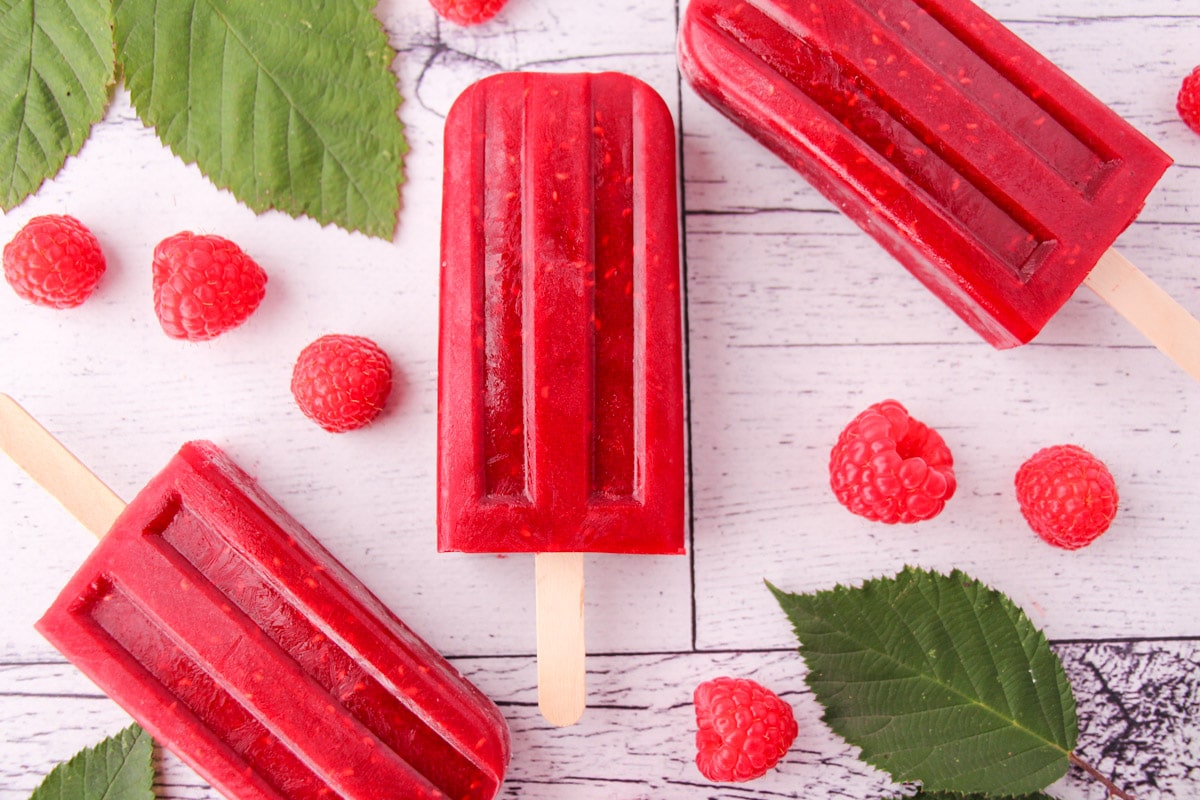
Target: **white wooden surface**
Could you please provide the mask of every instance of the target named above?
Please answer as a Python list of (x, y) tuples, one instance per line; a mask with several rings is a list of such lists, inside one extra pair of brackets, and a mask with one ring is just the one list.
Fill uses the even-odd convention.
[[(514, 0), (491, 24), (472, 30), (440, 23), (423, 0), (384, 0), (378, 10), (394, 45), (411, 150), (399, 229), (390, 243), (272, 214), (257, 217), (172, 156), (137, 119), (122, 89), (80, 155), (28, 202), (0, 219), (2, 243), (37, 213), (72, 213), (95, 230), (110, 262), (98, 293), (80, 309), (58, 312), (26, 305), (0, 285), (0, 382), (127, 499), (190, 437), (219, 442), (399, 614), (497, 700), (511, 722), (515, 751), (503, 796), (511, 798), (874, 797), (898, 791), (823, 727), (786, 622), (761, 585), (765, 577), (791, 590), (811, 590), (893, 571), (905, 563), (962, 568), (1012, 595), (1057, 642), (1081, 701), (1081, 751), (1145, 798), (1200, 798), (1200, 390), (1083, 289), (1032, 345), (1002, 354), (989, 348), (803, 182), (681, 85), (673, 57), (678, 8), (672, 0)], [(473, 80), (500, 69), (623, 70), (645, 79), (662, 93), (680, 125), (685, 210), (692, 514), (687, 558), (589, 556), (587, 610), (591, 707), (577, 727), (555, 730), (536, 714), (532, 558), (438, 555), (434, 547), (435, 363), (442, 119), (455, 96)], [(1163, 146), (1177, 160), (1119, 246), (1188, 308), (1200, 315), (1200, 139), (1177, 119), (1173, 102), (1179, 79), (1200, 61), (1200, 0), (984, 0), (982, 4)], [(0, 459), (0, 742), (0, 800), (25, 799), (51, 765), (128, 723), (127, 717), (40, 639), (31, 626), (93, 544), (90, 537), (9, 462)], [(890, 528), (859, 521), (837, 506), (826, 486), (826, 455), (839, 429), (863, 406), (893, 396), (944, 434), (956, 457), (960, 489), (941, 517), (916, 527)], [(150, 255), (159, 239), (183, 229), (218, 233), (237, 240), (270, 274), (267, 299), (249, 324), (212, 342), (188, 345), (163, 336), (150, 304)], [(802, 733), (781, 769), (736, 788), (709, 785), (694, 768), (690, 692), (697, 682), (723, 673), (753, 676), (794, 702)], [(1044, 546), (1022, 523), (1009, 485), (1016, 468), (1034, 449), (1057, 442), (1081, 443), (1106, 460), (1118, 481), (1123, 505), (1111, 532), (1085, 551), (1069, 554)], [(390, 352), (400, 373), (395, 400), (375, 427), (342, 436), (328, 435), (298, 413), (287, 389), (293, 358), (306, 343), (327, 331), (370, 335)], [(167, 753), (159, 796), (208, 800), (216, 795)], [(1100, 790), (1072, 776), (1056, 792), (1063, 798), (1100, 798)]]

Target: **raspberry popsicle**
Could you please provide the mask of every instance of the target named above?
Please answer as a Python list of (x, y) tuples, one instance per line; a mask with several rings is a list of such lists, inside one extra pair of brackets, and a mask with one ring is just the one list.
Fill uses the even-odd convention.
[(46, 638), (155, 737), (231, 800), (283, 800), (415, 798), (494, 798), (509, 759), (508, 729), (496, 707), (437, 653), (414, 634), (212, 443), (188, 442), (123, 512), (121, 502), (8, 398), (0, 394), (0, 445), (103, 538), (36, 627)]
[(555, 724), (572, 724), (583, 711), (582, 552), (677, 554), (684, 552), (683, 401), (680, 289), (674, 126), (664, 102), (649, 86), (627, 75), (510, 73), (491, 76), (468, 88), (453, 105), (445, 126), (439, 378), (438, 544), (441, 551), (536, 553), (539, 644), (539, 706)]
[(681, 25), (678, 50), (682, 69), (697, 93), (786, 161), (865, 230), (990, 343), (1003, 348), (1030, 341), (1084, 280), (1189, 372), (1200, 380), (1200, 323), (1109, 247), (1140, 211), (1149, 192), (1172, 161), (1156, 146), (986, 13), (966, 0), (691, 0)]

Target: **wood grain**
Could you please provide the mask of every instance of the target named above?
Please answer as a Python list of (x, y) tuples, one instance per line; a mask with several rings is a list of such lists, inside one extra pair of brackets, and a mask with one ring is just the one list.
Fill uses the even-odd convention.
[(538, 705), (543, 717), (552, 724), (560, 727), (576, 724), (586, 709), (585, 584), (584, 553), (539, 553), (534, 555), (535, 567), (538, 685)]
[[(804, 660), (792, 650), (745, 653), (671, 653), (590, 657), (588, 675), (591, 692), (589, 710), (577, 726), (555, 729), (538, 712), (534, 657), (455, 659), (455, 666), (499, 702), (512, 730), (514, 754), (507, 782), (499, 797), (616, 800), (707, 798), (896, 798), (906, 791), (858, 760), (855, 751), (820, 722), (820, 708), (803, 682)], [(1056, 644), (1079, 702), (1079, 753), (1142, 799), (1194, 797), (1194, 765), (1200, 762), (1200, 744), (1193, 723), (1200, 710), (1200, 649), (1194, 641), (1105, 642)], [(66, 664), (53, 663), (8, 665), (0, 673), (0, 726), (11, 733), (0, 774), (0, 800), (25, 800), (41, 774), (57, 761), (128, 723), (120, 711)], [(780, 767), (757, 781), (741, 785), (710, 785), (694, 765), (695, 724), (690, 693), (699, 682), (720, 675), (748, 676), (773, 687), (794, 709), (801, 733)], [(220, 800), (169, 753), (160, 753), (163, 770), (157, 792), (160, 800)], [(1080, 773), (1074, 771), (1051, 791), (1064, 800), (1100, 800), (1102, 793)]]
[[(1146, 800), (1200, 796), (1200, 562), (1195, 533), (1200, 507), (1200, 390), (1089, 291), (1077, 293), (1031, 346), (1001, 353), (987, 346), (807, 184), (697, 97), (677, 74), (673, 43), (681, 0), (580, 3), (569, 0), (512, 0), (492, 23), (468, 29), (441, 22), (423, 0), (383, 0), (376, 9), (394, 47), (410, 151), (397, 236), (384, 242), (272, 213), (255, 216), (167, 151), (137, 118), (122, 87), (79, 155), (25, 204), (0, 218), (0, 242), (38, 213), (72, 213), (92, 227), (107, 255), (109, 270), (90, 301), (68, 312), (33, 307), (0, 286), (0, 384), (123, 497), (132, 497), (186, 439), (209, 438), (222, 446), (401, 617), (500, 703), (513, 731), (514, 759), (502, 797), (541, 800), (806, 797), (869, 800), (902, 794), (823, 727), (785, 620), (762, 585), (764, 576), (794, 592), (861, 580), (905, 565), (963, 569), (1010, 594), (1056, 642), (1080, 701), (1080, 753)], [(438, 239), (444, 114), (468, 83), (502, 69), (623, 70), (647, 81), (663, 95), (679, 124), (687, 318), (690, 521), (688, 557), (587, 556), (588, 712), (575, 727), (555, 729), (537, 711), (533, 581), (528, 559), (435, 553)], [(1190, 0), (981, 0), (982, 4), (1164, 148), (1176, 161), (1116, 246), (1193, 315), (1200, 313), (1200, 139), (1179, 120), (1173, 106), (1179, 80), (1200, 61), (1200, 7)], [(0, 800), (24, 800), (53, 764), (129, 723), (127, 717), (56, 654), (31, 627), (92, 547), (76, 522), (21, 471), (0, 458), (0, 522), (6, 558), (0, 574)], [(863, 407), (891, 396), (944, 434), (955, 456), (959, 488), (943, 515), (919, 526), (891, 529), (859, 521), (838, 506), (827, 489), (826, 459), (836, 433)], [(150, 256), (159, 239), (185, 229), (233, 238), (269, 272), (267, 297), (247, 324), (213, 341), (188, 345), (161, 334), (150, 303)], [(694, 767), (691, 690), (719, 673), (752, 676), (785, 695), (801, 721), (801, 735), (780, 769), (749, 785), (713, 786)], [(1082, 444), (1105, 459), (1117, 479), (1123, 503), (1111, 530), (1091, 548), (1070, 555), (1044, 546), (1021, 521), (1011, 490), (1012, 474), (1034, 449), (1063, 441)], [(349, 435), (328, 435), (299, 414), (287, 388), (294, 358), (309, 341), (331, 331), (370, 336), (388, 351), (397, 369), (397, 393), (376, 425)], [(165, 800), (216, 800), (215, 793), (165, 753), (158, 794)], [(1073, 774), (1053, 793), (1064, 800), (1100, 800), (1102, 792)]]

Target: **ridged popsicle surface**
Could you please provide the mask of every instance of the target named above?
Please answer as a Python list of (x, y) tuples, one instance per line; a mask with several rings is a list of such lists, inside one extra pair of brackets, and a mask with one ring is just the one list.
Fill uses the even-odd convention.
[(446, 122), (442, 234), (441, 335), (439, 354), (439, 550), (477, 551), (683, 553), (683, 429), (682, 341), (674, 126), (662, 99), (644, 83), (618, 73), (577, 74), (505, 73), (479, 81), (458, 98)]
[(69, 659), (148, 730), (226, 796), (238, 800), (382, 800), (386, 798), (494, 798), (510, 759), (508, 727), (495, 705), (399, 620), (214, 445), (190, 442), (127, 508), (38, 624), (38, 629)]
[(700, 95), (787, 162), (866, 231), (988, 341), (1000, 348), (1024, 343), (1036, 335), (1143, 207), (1146, 197), (1171, 162), (1153, 143), (981, 9), (966, 0), (691, 0), (680, 27), (679, 54), (682, 70)]

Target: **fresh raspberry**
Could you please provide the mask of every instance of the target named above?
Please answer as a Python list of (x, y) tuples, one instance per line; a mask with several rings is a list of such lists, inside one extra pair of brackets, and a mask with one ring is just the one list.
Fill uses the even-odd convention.
[(829, 469), (832, 488), (839, 501), (852, 512), (872, 520), (888, 523), (912, 523), (929, 519), (940, 513), (956, 489), (952, 454), (939, 433), (909, 416), (903, 405), (894, 400), (887, 400), (871, 406), (856, 417), (841, 433), (831, 452)]
[(498, 13), (508, 0), (430, 0), (432, 7), (444, 18), (459, 25), (468, 26), (478, 24), (490, 19)]
[(1196, 132), (1200, 134), (1200, 65), (1183, 79), (1177, 100), (1177, 109), (1180, 116), (1186, 124)]
[(19, 296), (36, 304), (57, 308), (77, 307), (91, 295), (106, 269), (105, 259), (95, 236), (75, 218), (67, 215), (43, 215), (31, 219), (3, 249), (3, 266), (6, 279)]
[(382, 410), (392, 386), (392, 367), (389, 357), (371, 340), (363, 337), (343, 335), (326, 335), (309, 344), (300, 354), (294, 367), (291, 390), (301, 411), (327, 431), (343, 432), (363, 427), (373, 421)]
[(162, 240), (155, 249), (153, 260), (153, 288), (155, 311), (163, 330), (172, 338), (198, 341), (211, 339), (242, 324), (258, 307), (264, 297), (267, 274), (232, 241), (216, 235), (197, 235), (185, 231)]
[(694, 690), (694, 703), (698, 726), (696, 763), (701, 773), (713, 782), (747, 781), (760, 777), (777, 764), (790, 748), (799, 731), (791, 707), (772, 692), (752, 680), (720, 677), (702, 683)]
[(1056, 445), (1038, 451), (1019, 468), (1015, 478), (1016, 494), (1022, 513), (1035, 532), (1050, 544), (1069, 550), (1079, 549), (1089, 544), (1106, 530), (1117, 511), (1118, 495), (1113, 477), (1103, 462), (1083, 448), (1073, 445)]

